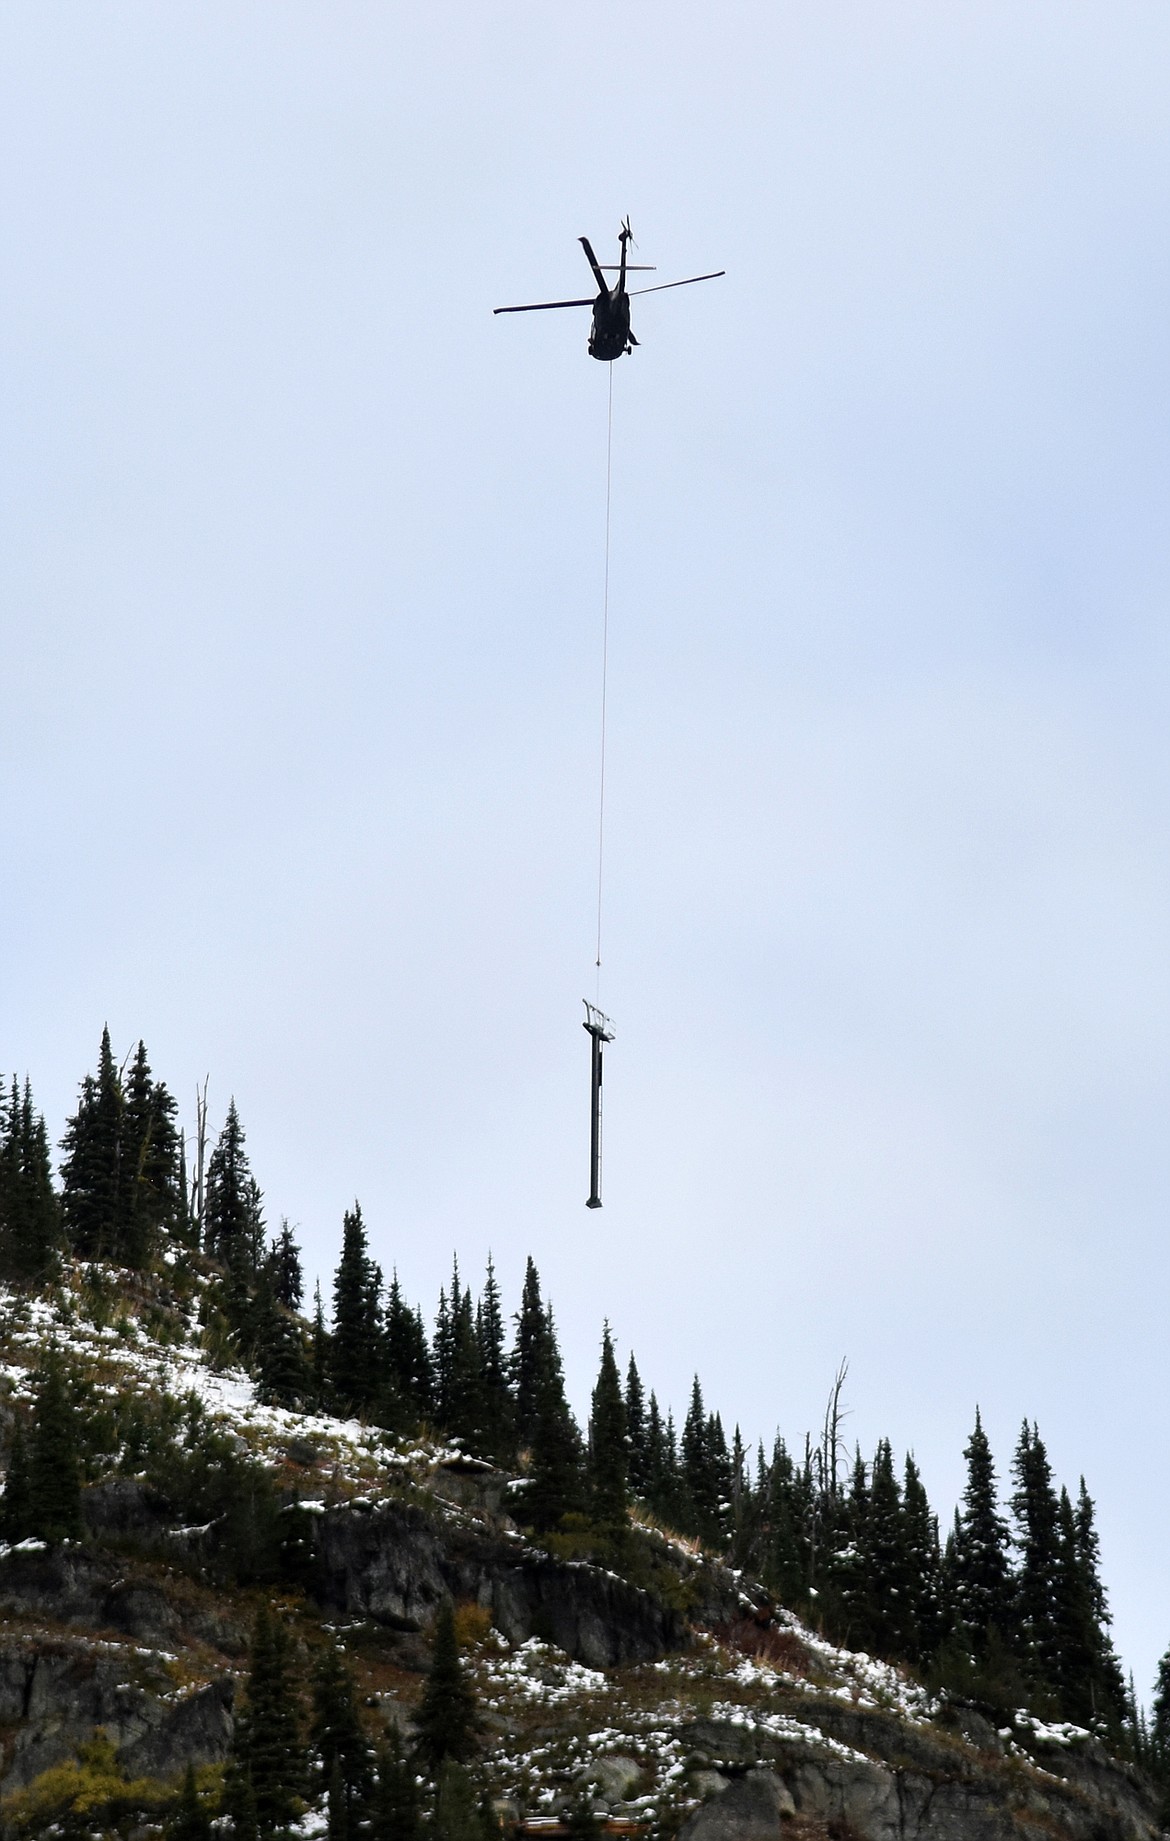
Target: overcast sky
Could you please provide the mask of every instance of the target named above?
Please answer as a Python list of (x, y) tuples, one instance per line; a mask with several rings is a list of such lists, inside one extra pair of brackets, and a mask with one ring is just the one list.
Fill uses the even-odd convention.
[[(140, 1036), (192, 1127), (196, 1081), (208, 1073), (214, 1126), (235, 1094), (271, 1223), (294, 1222), (313, 1270), (332, 1271), (344, 1208), (360, 1197), (377, 1256), (430, 1311), (455, 1253), (476, 1285), (491, 1248), (511, 1309), (531, 1250), (557, 1309), (574, 1400), (585, 1407), (604, 1319), (677, 1412), (696, 1368), (729, 1429), (800, 1442), (846, 1355), (852, 1436), (914, 1449), (946, 1522), (978, 1401), (1004, 1474), (1023, 1416), (1037, 1419), (1059, 1479), (1096, 1496), (1119, 1647), (1144, 1693), (1170, 1636), (1168, 1385), (1170, 1146), (1170, 531), (1170, 12), (1152, 1), (670, 5), (106, 4), (6, 0), (1, 10), (0, 1064), (29, 1076), (56, 1139), (107, 1020), (120, 1055)], [(619, 1031), (607, 1061), (605, 1209), (585, 1211), (595, 875), (607, 370), (586, 356), (587, 312), (492, 318), (494, 305), (589, 292), (580, 233), (611, 261), (624, 213), (660, 280), (723, 266), (727, 279), (636, 303), (637, 352), (615, 366), (606, 900), (601, 1000)]]

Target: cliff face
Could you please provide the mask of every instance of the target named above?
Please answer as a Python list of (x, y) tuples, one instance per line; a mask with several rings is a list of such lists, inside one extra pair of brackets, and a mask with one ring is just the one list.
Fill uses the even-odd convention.
[(493, 1626), (513, 1645), (538, 1636), (592, 1668), (608, 1668), (647, 1660), (687, 1647), (688, 1631), (683, 1617), (614, 1575), (589, 1565), (560, 1563), (521, 1541), (454, 1517), (441, 1519), (395, 1502), (362, 1509), (341, 1508), (318, 1517), (319, 1597), (325, 1609), (409, 1634), (428, 1628), (443, 1597), (472, 1602), (488, 1611)]

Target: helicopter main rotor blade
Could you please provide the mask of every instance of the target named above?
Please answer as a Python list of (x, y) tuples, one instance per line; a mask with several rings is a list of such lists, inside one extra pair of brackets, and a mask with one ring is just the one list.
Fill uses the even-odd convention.
[(667, 284), (657, 284), (651, 287), (628, 291), (631, 296), (642, 295), (703, 281), (709, 279), (718, 278), (726, 274), (726, 271), (717, 271)]
[(510, 313), (590, 306), (594, 305), (594, 297), (580, 299), (518, 305), (498, 308), (493, 310), (494, 314)]
[[(656, 272), (656, 265), (644, 265), (626, 264), (626, 273), (641, 272)], [(600, 266), (603, 272), (620, 272), (620, 265), (608, 265), (604, 264)]]
[(602, 269), (598, 262), (588, 238), (583, 236), (578, 239), (584, 250), (600, 290), (609, 293), (608, 286), (605, 282)]

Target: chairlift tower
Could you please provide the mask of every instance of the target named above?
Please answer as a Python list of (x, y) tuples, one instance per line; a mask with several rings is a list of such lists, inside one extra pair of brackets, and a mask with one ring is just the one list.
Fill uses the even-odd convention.
[(583, 1026), (591, 1038), (591, 1120), (590, 1143), (590, 1192), (586, 1205), (590, 1208), (601, 1208), (602, 1114), (602, 1081), (603, 1045), (614, 1040), (614, 1029), (612, 1023), (599, 1008), (585, 999), (586, 1018)]

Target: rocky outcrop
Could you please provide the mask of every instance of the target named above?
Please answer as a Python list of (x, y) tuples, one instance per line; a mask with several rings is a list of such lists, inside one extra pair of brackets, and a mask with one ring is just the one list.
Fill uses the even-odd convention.
[(24, 1618), (43, 1618), (57, 1625), (116, 1634), (146, 1646), (167, 1647), (185, 1639), (205, 1643), (233, 1658), (245, 1654), (248, 1634), (239, 1621), (180, 1576), (168, 1576), (165, 1570), (73, 1543), (48, 1548), (37, 1545), (13, 1549), (0, 1557), (0, 1609)]
[(129, 1775), (177, 1776), (191, 1759), (196, 1765), (224, 1758), (230, 1736), (234, 1683), (226, 1677), (205, 1686), (181, 1689), (169, 1676), (164, 1665), (141, 1651), (111, 1642), (10, 1637), (0, 1641), (0, 1726), (6, 1731), (4, 1787), (6, 1795), (30, 1783), (41, 1772), (75, 1755), (78, 1744), (104, 1729)]
[(736, 1781), (697, 1810), (681, 1830), (680, 1841), (780, 1841), (786, 1815), (820, 1826), (830, 1834), (862, 1841), (1050, 1841), (1153, 1841), (1158, 1831), (1141, 1777), (1090, 1742), (1074, 1759), (1034, 1759), (981, 1752), (964, 1739), (940, 1734), (936, 1728), (882, 1713), (811, 1699), (785, 1707), (784, 1720), (765, 1724), (707, 1721), (694, 1723), (683, 1731), (695, 1762), (708, 1769), (721, 1766)]
[(441, 1521), (423, 1510), (401, 1502), (368, 1507), (344, 1506), (315, 1517), (319, 1596), (325, 1608), (411, 1634), (427, 1628), (445, 1596), (483, 1604), (497, 1629), (514, 1643), (538, 1635), (588, 1666), (602, 1668), (652, 1659), (686, 1647), (690, 1640), (685, 1619), (649, 1594), (592, 1565), (555, 1560), (515, 1536), (497, 1534), (473, 1520)]

